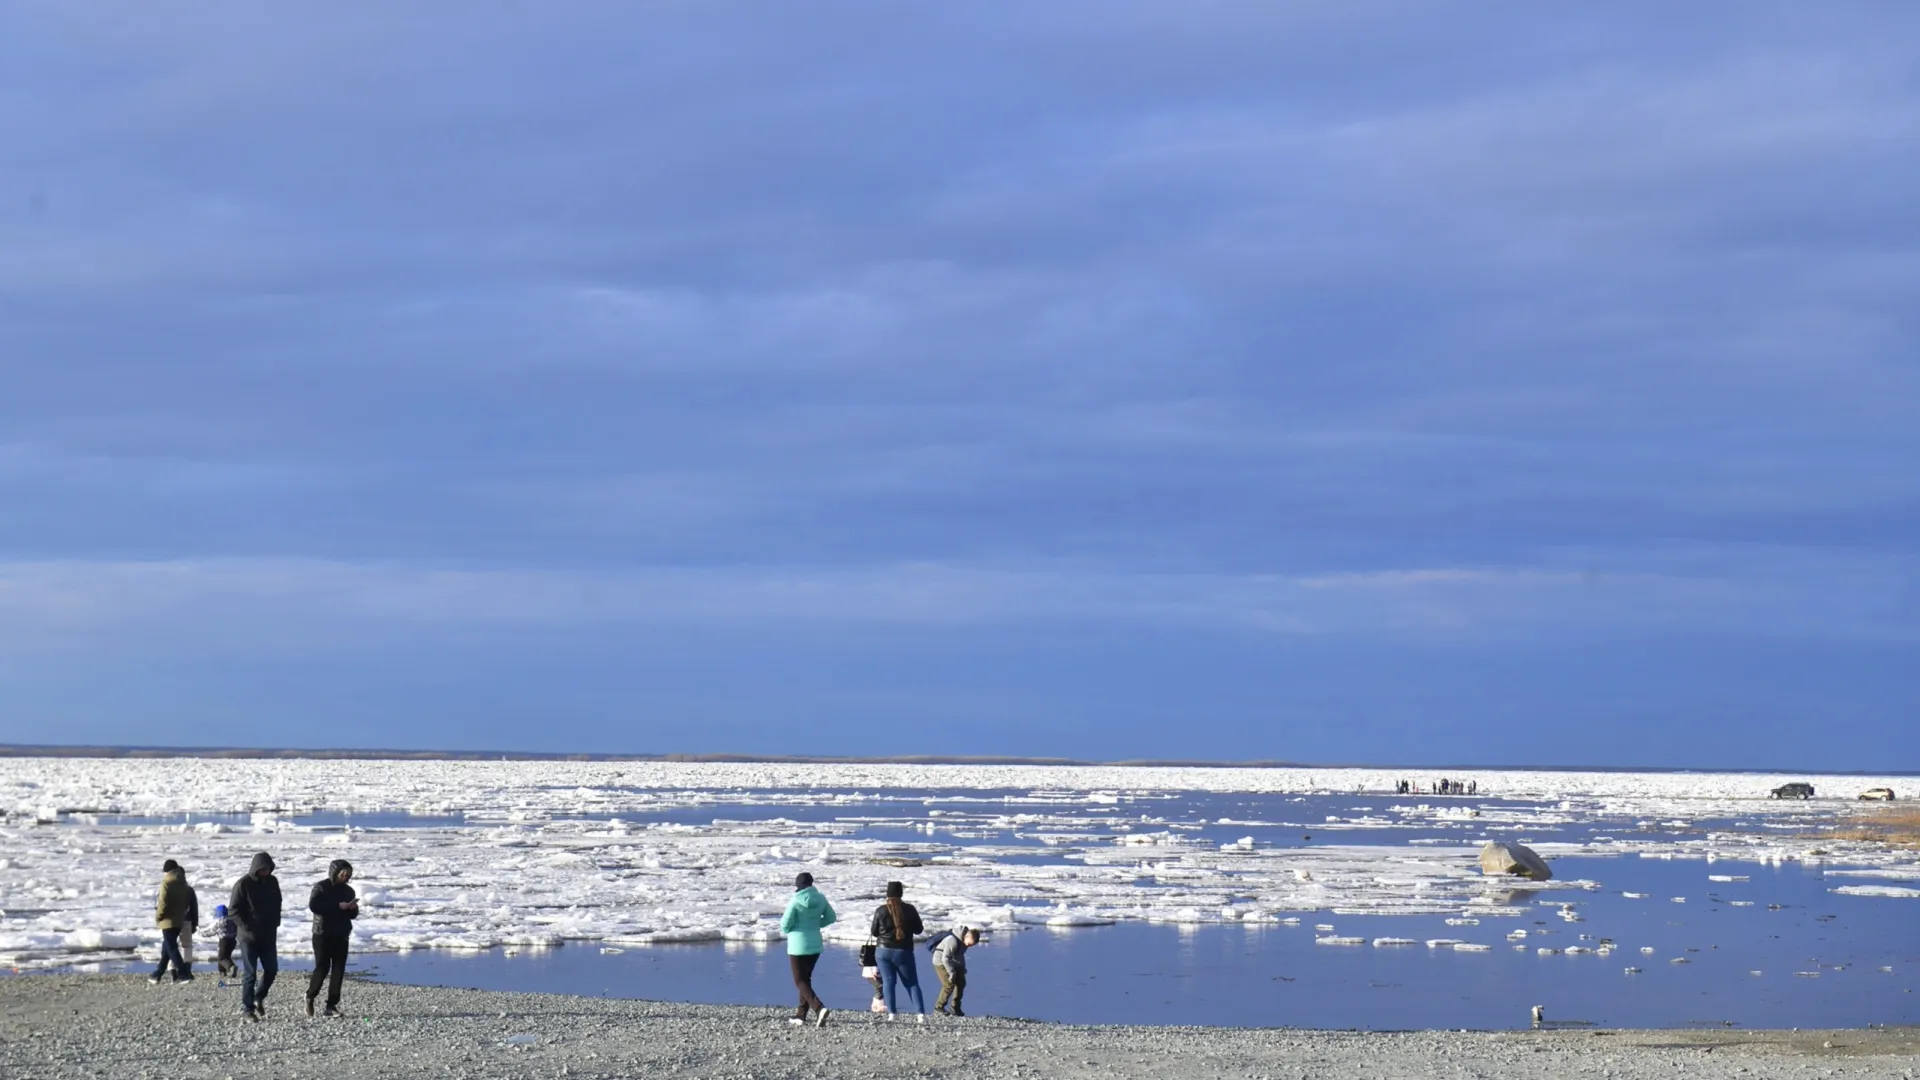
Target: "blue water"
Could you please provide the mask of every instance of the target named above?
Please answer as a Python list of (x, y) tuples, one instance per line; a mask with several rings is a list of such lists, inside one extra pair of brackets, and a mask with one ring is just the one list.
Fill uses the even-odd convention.
[[(1616, 859), (1556, 860), (1568, 875), (1627, 882), (1650, 899), (1627, 899), (1612, 885), (1604, 892), (1550, 894), (1555, 901), (1578, 899), (1586, 921), (1566, 924), (1538, 902), (1521, 919), (1484, 919), (1479, 927), (1448, 927), (1439, 916), (1303, 916), (1303, 927), (1123, 925), (1062, 931), (1034, 930), (998, 934), (970, 955), (969, 1012), (1080, 1023), (1191, 1024), (1375, 1029), (1528, 1027), (1530, 1006), (1543, 1004), (1550, 1022), (1630, 1027), (1838, 1027), (1920, 1023), (1920, 941), (1910, 901), (1834, 895), (1817, 872), (1736, 865), (1752, 882), (1708, 883), (1705, 863)], [(556, 949), (476, 954), (419, 953), (360, 957), (354, 966), (375, 979), (405, 983), (737, 1004), (789, 1004), (786, 958), (780, 948), (708, 945), (636, 947), (612, 956), (584, 943)], [(1332, 922), (1342, 934), (1417, 938), (1453, 937), (1497, 943), (1493, 952), (1315, 945), (1314, 922)], [(815, 984), (830, 1005), (859, 1011), (871, 996), (850, 948), (829, 947)], [(1616, 939), (1614, 955), (1538, 956), (1537, 946), (1594, 945), (1602, 936)], [(1503, 936), (1518, 927), (1530, 930), (1525, 952), (1515, 951)], [(930, 996), (937, 986), (921, 950), (922, 972)], [(1732, 908), (1731, 899), (1753, 899), (1754, 907)]]

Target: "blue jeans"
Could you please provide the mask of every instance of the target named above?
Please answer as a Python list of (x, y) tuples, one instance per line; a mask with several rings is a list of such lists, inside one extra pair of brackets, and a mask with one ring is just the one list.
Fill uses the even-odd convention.
[[(250, 1011), (263, 1004), (277, 976), (278, 969), (276, 943), (272, 936), (254, 939), (242, 938), (239, 943), (242, 974), (242, 1003), (244, 1011)], [(256, 990), (256, 963), (261, 971)]]
[(896, 984), (904, 988), (910, 995), (913, 1006), (918, 1013), (925, 1013), (924, 999), (918, 983), (916, 963), (912, 948), (896, 949), (883, 947), (876, 950), (877, 965), (883, 981), (883, 995), (888, 1012), (898, 1012)]
[(156, 979), (167, 972), (171, 965), (174, 981), (182, 980), (190, 971), (182, 955), (179, 944), (180, 931), (176, 929), (163, 929), (160, 964), (152, 976)]

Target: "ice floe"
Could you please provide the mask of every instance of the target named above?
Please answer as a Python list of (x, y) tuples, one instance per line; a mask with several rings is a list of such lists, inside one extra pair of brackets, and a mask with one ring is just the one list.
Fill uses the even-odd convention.
[[(0, 962), (30, 968), (155, 948), (150, 906), (161, 860), (178, 858), (207, 908), (220, 901), (255, 849), (273, 850), (292, 896), (342, 853), (354, 860), (364, 903), (356, 950), (543, 948), (588, 941), (608, 950), (685, 941), (772, 945), (792, 874), (812, 870), (844, 915), (827, 936), (848, 943), (865, 940), (865, 913), (891, 879), (904, 880), (930, 924), (1068, 930), (1126, 922), (1299, 925), (1299, 913), (1436, 915), (1461, 928), (1527, 912), (1535, 894), (1599, 889), (1595, 880), (1515, 884), (1478, 875), (1476, 848), (1495, 834), (1524, 840), (1546, 857), (1611, 855), (1782, 863), (1826, 860), (1803, 835), (1839, 823), (1853, 808), (1842, 801), (1787, 804), (1763, 795), (1785, 779), (1809, 779), (1823, 790), (1847, 786), (1831, 777), (1475, 771), (1477, 799), (1389, 798), (1398, 771), (1000, 766), (14, 758), (0, 763)], [(1834, 841), (1819, 850), (1879, 864), (1828, 873), (1920, 881), (1920, 859)], [(1252, 815), (1184, 817), (1183, 802), (1199, 793), (1278, 796)], [(1258, 828), (1320, 831), (1350, 841), (1289, 848), (1260, 838)], [(1536, 839), (1535, 831), (1604, 820), (1608, 834), (1583, 843)], [(1848, 883), (1837, 893), (1907, 898), (1920, 889)], [(1338, 813), (1307, 813), (1293, 804), (1312, 796), (1346, 799)], [(1750, 832), (1704, 832), (1694, 824), (1738, 818), (1758, 823)], [(1416, 939), (1337, 936), (1322, 923), (1325, 942), (1398, 944)], [(1432, 939), (1431, 948), (1489, 948), (1454, 939)]]

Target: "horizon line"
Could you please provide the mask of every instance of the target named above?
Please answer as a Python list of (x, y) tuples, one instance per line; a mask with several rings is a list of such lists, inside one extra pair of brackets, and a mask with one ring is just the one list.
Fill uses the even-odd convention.
[(0, 744), (0, 758), (194, 758), (247, 760), (378, 760), (724, 764), (995, 765), (1056, 767), (1267, 769), (1342, 769), (1487, 771), (1491, 772), (1712, 773), (1821, 774), (1851, 776), (1920, 776), (1915, 770), (1795, 769), (1736, 767), (1533, 764), (1485, 765), (1458, 763), (1422, 764), (1310, 763), (1275, 759), (1227, 760), (1149, 758), (1105, 760), (1009, 755), (916, 755), (852, 756), (756, 754), (725, 752), (605, 753), (509, 750), (439, 750), (337, 747), (251, 747), (53, 744)]

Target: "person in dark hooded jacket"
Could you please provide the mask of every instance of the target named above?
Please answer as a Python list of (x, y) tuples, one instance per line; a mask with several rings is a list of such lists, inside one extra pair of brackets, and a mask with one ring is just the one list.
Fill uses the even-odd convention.
[(229, 917), (235, 921), (241, 957), (243, 1014), (250, 1022), (264, 1018), (266, 998), (277, 976), (277, 931), (281, 917), (282, 901), (279, 883), (273, 875), (275, 862), (267, 852), (258, 852), (253, 857), (249, 872), (234, 883), (228, 903)]
[(327, 986), (328, 994), (325, 1005), (325, 1016), (338, 1019), (341, 987), (351, 937), (352, 923), (358, 912), (357, 894), (349, 883), (353, 873), (352, 865), (342, 858), (329, 863), (327, 877), (314, 885), (310, 895), (309, 908), (313, 915), (313, 944), (315, 965), (308, 987), (305, 1004), (308, 1017), (314, 1016), (316, 999), (323, 985)]

